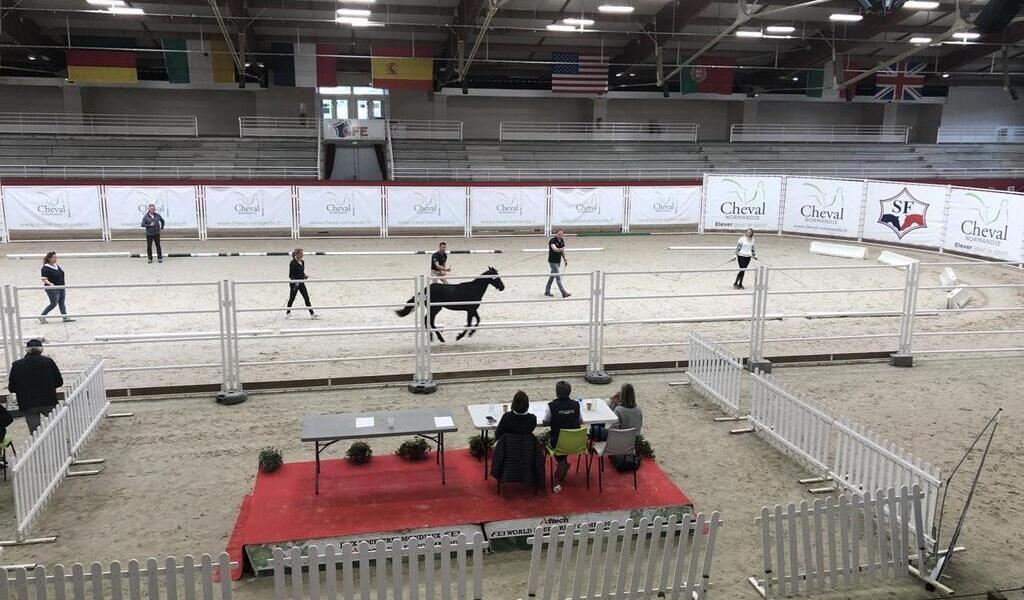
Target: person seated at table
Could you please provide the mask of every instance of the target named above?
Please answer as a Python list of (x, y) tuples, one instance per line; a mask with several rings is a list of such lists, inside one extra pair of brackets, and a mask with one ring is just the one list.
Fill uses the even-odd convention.
[(503, 414), (497, 426), (495, 433), (495, 441), (505, 433), (520, 434), (532, 434), (537, 425), (537, 417), (529, 412), (529, 399), (527, 394), (520, 390), (514, 396), (511, 405), (511, 411)]
[(641, 434), (643, 423), (643, 414), (640, 408), (637, 406), (634, 387), (630, 384), (626, 383), (621, 387), (620, 392), (613, 396), (610, 406), (617, 417), (617, 421), (613, 427), (617, 429), (636, 429), (637, 436)]
[[(557, 382), (555, 387), (556, 399), (548, 403), (544, 416), (543, 423), (550, 426), (550, 434), (549, 448), (556, 448), (560, 430), (581, 428), (582, 420), (579, 402), (570, 398), (571, 386), (567, 381), (562, 380)], [(568, 456), (555, 456), (558, 465), (555, 474), (556, 481), (555, 492), (560, 491), (560, 484), (565, 478), (569, 470)]]

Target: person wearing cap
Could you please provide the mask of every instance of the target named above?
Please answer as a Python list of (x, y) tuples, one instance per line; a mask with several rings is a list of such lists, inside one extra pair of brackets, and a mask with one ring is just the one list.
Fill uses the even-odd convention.
[(31, 435), (39, 426), (42, 417), (47, 415), (58, 405), (57, 390), (64, 385), (60, 369), (51, 358), (43, 355), (43, 342), (38, 339), (28, 340), (26, 356), (13, 362), (8, 379), (8, 388), (17, 398), (18, 406), (24, 416)]

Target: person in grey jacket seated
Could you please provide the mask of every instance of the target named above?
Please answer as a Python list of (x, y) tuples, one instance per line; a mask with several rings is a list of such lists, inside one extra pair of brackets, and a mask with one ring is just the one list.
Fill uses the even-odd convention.
[(628, 383), (623, 385), (617, 397), (612, 399), (611, 407), (618, 420), (614, 426), (617, 429), (636, 429), (637, 436), (641, 434), (643, 423), (643, 415), (641, 409), (637, 406), (634, 387)]
[(505, 433), (520, 434), (529, 434), (533, 433), (537, 425), (537, 417), (529, 412), (529, 399), (527, 394), (520, 390), (514, 396), (511, 405), (511, 411), (503, 414), (497, 426), (495, 433), (495, 441)]

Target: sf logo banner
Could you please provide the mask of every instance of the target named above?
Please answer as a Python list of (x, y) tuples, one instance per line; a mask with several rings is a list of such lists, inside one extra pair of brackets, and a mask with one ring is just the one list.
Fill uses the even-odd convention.
[(880, 213), (878, 223), (885, 225), (895, 233), (900, 240), (914, 230), (927, 228), (926, 214), (930, 205), (915, 198), (905, 187), (899, 194), (890, 198), (880, 200)]

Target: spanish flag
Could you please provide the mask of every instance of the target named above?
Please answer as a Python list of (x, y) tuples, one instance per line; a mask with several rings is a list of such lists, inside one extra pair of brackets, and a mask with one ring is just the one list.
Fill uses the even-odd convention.
[(433, 88), (433, 60), (428, 47), (414, 48), (400, 48), (372, 46), (371, 51), (371, 70), (374, 87), (390, 89), (417, 89), (428, 90)]
[(122, 51), (88, 50), (66, 50), (66, 58), (69, 81), (76, 83), (137, 83), (136, 57), (134, 53)]

